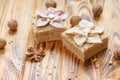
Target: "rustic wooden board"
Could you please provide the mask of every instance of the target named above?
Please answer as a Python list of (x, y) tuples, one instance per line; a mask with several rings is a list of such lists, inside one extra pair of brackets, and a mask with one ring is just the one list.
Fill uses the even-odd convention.
[[(20, 74), (22, 62), (25, 48), (30, 24), (31, 21), (30, 20), (33, 8), (34, 2), (33, 0), (8, 0), (4, 0), (5, 1), (6, 1), (6, 4), (3, 2), (3, 7), (5, 6), (5, 7), (0, 13), (3, 13), (1, 18), (0, 29), (0, 37), (5, 38), (7, 41), (7, 45), (5, 49), (6, 50), (1, 50), (0, 53), (1, 53), (0, 56), (0, 79), (7, 80), (18, 80)], [(9, 32), (7, 25), (7, 22), (11, 19), (17, 19), (18, 23), (19, 23), (18, 30), (16, 33), (13, 33)], [(1, 3), (3, 0), (1, 0), (0, 1)]]
[(0, 23), (1, 21), (5, 7), (6, 7), (6, 2), (8, 1), (4, 0), (0, 0)]
[[(80, 80), (120, 80), (120, 61), (115, 61), (112, 66), (108, 64), (109, 60), (111, 60), (113, 55), (112, 51), (109, 51), (117, 47), (120, 47), (120, 32), (119, 34), (120, 29), (119, 24), (120, 26), (119, 20), (120, 22), (120, 9), (119, 4), (120, 6), (120, 0), (77, 0), (73, 1), (68, 5), (65, 0), (54, 0), (56, 1), (58, 5), (57, 7), (61, 9), (66, 10), (70, 12), (70, 16), (75, 15), (79, 15), (83, 18), (87, 19), (95, 23), (95, 24), (103, 26), (105, 29), (105, 33), (109, 35), (109, 45), (107, 50), (102, 51), (97, 55), (95, 56), (83, 63), (82, 61), (78, 60), (76, 56), (74, 55), (63, 46), (61, 41), (49, 42), (40, 44), (39, 47), (40, 48), (44, 46), (45, 47), (46, 55), (44, 59), (40, 62), (36, 63), (30, 63), (32, 62), (26, 60), (26, 58), (24, 54), (27, 47), (32, 46), (36, 47), (37, 46), (34, 42), (32, 31), (31, 21), (31, 14), (35, 12), (35, 10), (38, 10), (45, 9), (45, 5), (44, 5), (47, 0), (0, 0), (0, 37), (2, 37), (6, 39), (8, 43), (8, 44), (5, 49), (0, 51), (0, 80), (66, 80), (69, 73), (73, 72), (80, 73)], [(94, 19), (91, 11), (94, 4), (98, 4), (102, 5), (104, 9), (100, 19), (99, 21), (95, 21)], [(16, 33), (12, 33), (8, 31), (7, 22), (11, 19), (17, 19), (17, 20), (19, 24), (18, 30)], [(96, 63), (93, 59), (97, 59)], [(67, 21), (69, 27), (69, 21)]]

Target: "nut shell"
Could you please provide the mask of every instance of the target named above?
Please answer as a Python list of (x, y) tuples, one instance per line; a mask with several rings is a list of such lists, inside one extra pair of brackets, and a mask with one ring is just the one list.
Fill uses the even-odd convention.
[(34, 61), (37, 62), (41, 61), (42, 58), (40, 56), (36, 56), (35, 54), (34, 59)]
[(81, 17), (79, 16), (74, 16), (70, 19), (70, 23), (72, 27), (76, 25), (79, 25), (77, 24), (81, 21)]
[(0, 39), (0, 49), (2, 49), (6, 46), (6, 42), (7, 43), (5, 39)]
[(12, 21), (11, 19), (8, 23), (8, 26), (11, 32), (12, 31), (16, 31), (18, 26), (18, 22), (17, 21), (12, 19)]
[(32, 47), (28, 47), (27, 51), (30, 52), (34, 52), (34, 48)]
[(101, 15), (103, 10), (102, 6), (98, 5), (94, 5), (92, 11), (95, 18), (100, 17), (100, 15)]
[(56, 8), (56, 6), (57, 6), (55, 1), (51, 0), (48, 0), (45, 5), (46, 5), (47, 8), (51, 7)]
[(27, 57), (31, 57), (31, 56), (35, 55), (35, 52), (27, 52), (25, 53)]

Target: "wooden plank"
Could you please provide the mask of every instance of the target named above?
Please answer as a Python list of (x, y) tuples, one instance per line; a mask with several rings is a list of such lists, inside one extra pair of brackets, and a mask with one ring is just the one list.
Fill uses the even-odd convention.
[(4, 10), (6, 6), (7, 0), (0, 0), (0, 23), (4, 12)]
[[(7, 0), (1, 20), (0, 29), (0, 37), (5, 38), (7, 41), (7, 45), (5, 49), (6, 50), (1, 50), (0, 53), (1, 54), (0, 57), (0, 76), (2, 80), (18, 80), (20, 74), (22, 63), (23, 57), (25, 46), (27, 39), (29, 29), (30, 25), (28, 24), (30, 24), (30, 20), (34, 3), (34, 1), (32, 0)], [(7, 22), (11, 19), (16, 19), (18, 22), (18, 29), (16, 33), (13, 33), (9, 32), (9, 30), (7, 26)]]
[(98, 25), (104, 26), (105, 30), (106, 30), (106, 34), (110, 35), (109, 36), (109, 44), (107, 52), (105, 54), (104, 53), (102, 58), (101, 61), (101, 66), (102, 64), (101, 69), (102, 74), (103, 72), (102, 77), (102, 79), (108, 79), (119, 80), (120, 78), (120, 76), (118, 76), (119, 74), (120, 68), (118, 67), (119, 63), (119, 61), (115, 61), (112, 66), (107, 63), (111, 60), (112, 60), (113, 54), (114, 56), (113, 50), (116, 48), (120, 47), (120, 32), (119, 34), (120, 29), (119, 25), (120, 25), (119, 21), (120, 19), (120, 15), (119, 17), (120, 13), (120, 8), (117, 6), (120, 5), (120, 0), (114, 2), (113, 0), (105, 0), (104, 9), (102, 16), (100, 19), (100, 22), (99, 20)]
[[(95, 24), (103, 26), (105, 29), (105, 34), (106, 32), (109, 36), (109, 46), (107, 51), (105, 50), (100, 52), (100, 53), (88, 60), (84, 63), (77, 59), (75, 55), (74, 55), (63, 46), (61, 41), (52, 42), (42, 43), (38, 46), (41, 48), (44, 44), (46, 53), (47, 54), (44, 59), (40, 62), (36, 63), (32, 63), (26, 60), (24, 53), (27, 47), (32, 46), (36, 47), (36, 44), (34, 43), (31, 23), (30, 18), (32, 13), (34, 13), (36, 9), (37, 10), (45, 9), (45, 5), (44, 5), (47, 0), (34, 0), (36, 1), (30, 0), (0, 0), (0, 30), (0, 37), (2, 37), (6, 39), (8, 43), (5, 50), (0, 50), (0, 79), (7, 80), (19, 80), (17, 79), (24, 80), (41, 80), (45, 79), (50, 80), (66, 80), (69, 73), (73, 72), (80, 73), (80, 78), (83, 80), (107, 80), (111, 79), (115, 80), (119, 80), (120, 78), (119, 74), (120, 70), (119, 66), (120, 62), (119, 61), (115, 61), (113, 65), (111, 67), (108, 63), (110, 59), (111, 60), (113, 55), (112, 51), (110, 51), (120, 46), (120, 32), (119, 34), (120, 28), (119, 29), (120, 22), (119, 24), (120, 16), (119, 18), (120, 13), (119, 4), (120, 4), (120, 0), (115, 1), (111, 0), (81, 0), (71, 1), (73, 2), (66, 7), (66, 3), (65, 0), (60, 0), (62, 1), (54, 0), (56, 1), (58, 5), (57, 7), (64, 10), (64, 9), (68, 8), (69, 13), (70, 11), (70, 16), (75, 15), (79, 15), (83, 18), (87, 19), (95, 23)], [(101, 20), (95, 21), (94, 19), (91, 11), (94, 4), (98, 4), (102, 5), (104, 10), (100, 19)], [(17, 33), (9, 33), (8, 26), (7, 28), (7, 23), (11, 18), (17, 19), (19, 24), (19, 25)], [(93, 63), (94, 59), (97, 59), (97, 61)], [(69, 23), (69, 18), (67, 22), (70, 27)]]

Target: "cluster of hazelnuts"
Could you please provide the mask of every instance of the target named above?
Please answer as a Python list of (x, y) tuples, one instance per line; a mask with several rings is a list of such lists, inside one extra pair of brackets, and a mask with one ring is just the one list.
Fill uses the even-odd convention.
[(28, 47), (28, 48), (25, 54), (26, 54), (27, 59), (33, 62), (38, 62), (42, 60), (45, 55), (45, 52), (43, 48), (40, 49), (39, 52), (36, 52), (33, 47)]
[[(9, 30), (12, 31), (12, 32), (17, 30), (17, 28), (18, 24), (16, 20), (10, 20), (8, 23)], [(4, 49), (5, 45), (6, 47), (7, 41), (5, 39), (1, 38), (0, 39), (0, 49)]]
[[(99, 19), (100, 15), (101, 15), (103, 10), (102, 6), (98, 5), (94, 5), (92, 10), (93, 14), (93, 15), (96, 20)], [(70, 23), (72, 27), (76, 25), (78, 25), (79, 21), (80, 23), (81, 17), (79, 16), (73, 16), (70, 21)]]

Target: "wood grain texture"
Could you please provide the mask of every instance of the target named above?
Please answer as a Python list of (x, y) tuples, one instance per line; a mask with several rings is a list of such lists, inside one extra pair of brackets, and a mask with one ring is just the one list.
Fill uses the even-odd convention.
[[(120, 80), (120, 77), (117, 75), (119, 75), (119, 71), (120, 71), (118, 66), (120, 65), (119, 62), (120, 61), (115, 61), (113, 65), (113, 66), (108, 65), (109, 60), (111, 60), (113, 55), (114, 54), (112, 50), (113, 50), (118, 47), (120, 47), (120, 32), (119, 34), (120, 30), (120, 25), (119, 21), (120, 19), (119, 15), (120, 13), (118, 5), (120, 4), (120, 1), (118, 0), (114, 2), (113, 0), (106, 0), (104, 6), (104, 10), (101, 18), (99, 22), (97, 23), (100, 25), (105, 27), (106, 32), (109, 36), (109, 44), (107, 52), (103, 55), (103, 60), (102, 69), (101, 73), (102, 71), (103, 73), (102, 79), (108, 79), (110, 78), (114, 80)], [(110, 50), (112, 51), (109, 51)]]
[[(26, 1), (22, 0), (6, 0), (8, 1), (4, 0), (6, 1), (6, 5), (4, 2), (3, 5), (4, 6), (6, 7), (2, 10), (4, 12), (0, 12), (1, 13), (3, 13), (1, 18), (0, 31), (0, 37), (5, 38), (7, 41), (7, 45), (5, 49), (6, 50), (1, 50), (0, 53), (1, 53), (0, 58), (0, 75), (1, 79), (6, 80), (18, 80), (20, 74), (22, 63), (24, 52), (26, 44), (28, 33), (30, 25), (30, 20), (32, 12), (33, 4), (33, 0), (29, 1), (27, 0)], [(9, 32), (9, 30), (7, 24), (10, 19), (16, 19), (18, 22), (18, 28), (17, 32), (11, 33), (13, 32)]]
[[(119, 4), (120, 6), (120, 0), (72, 0), (69, 4), (64, 0), (55, 0), (57, 3), (57, 7), (63, 10), (68, 10), (66, 11), (70, 12), (70, 16), (67, 20), (67, 26), (70, 26), (69, 21), (70, 17), (74, 15), (79, 15), (83, 18), (81, 19), (86, 19), (91, 21), (97, 25), (103, 26), (105, 29), (105, 33), (109, 35), (109, 45), (107, 50), (103, 50), (93, 57), (85, 62), (80, 61), (76, 56), (69, 51), (63, 46), (61, 41), (57, 41), (44, 43), (39, 43), (41, 44), (37, 45), (34, 42), (31, 23), (31, 16), (35, 11), (36, 10), (41, 10), (46, 9), (45, 4), (47, 0), (0, 0), (0, 37), (5, 38), (7, 41), (7, 45), (5, 49), (4, 50), (0, 50), (0, 80), (66, 80), (68, 76), (71, 72), (78, 73), (80, 73), (79, 77), (81, 78), (77, 80), (120, 80), (120, 61), (114, 61), (113, 65), (109, 65), (108, 62), (113, 59), (112, 58), (113, 54), (113, 50), (118, 47), (120, 47), (120, 15), (120, 9)], [(36, 48), (35, 49), (39, 50), (39, 48), (45, 47), (45, 51), (46, 55), (42, 61), (37, 63), (28, 61), (26, 60), (25, 51), (27, 47), (32, 46)], [(103, 12), (100, 18), (100, 20), (96, 21), (93, 16), (92, 12), (92, 8), (94, 4), (99, 4), (104, 7), (103, 8)], [(19, 24), (18, 29), (16, 33), (10, 33), (6, 23), (11, 19), (17, 19), (17, 20)]]

